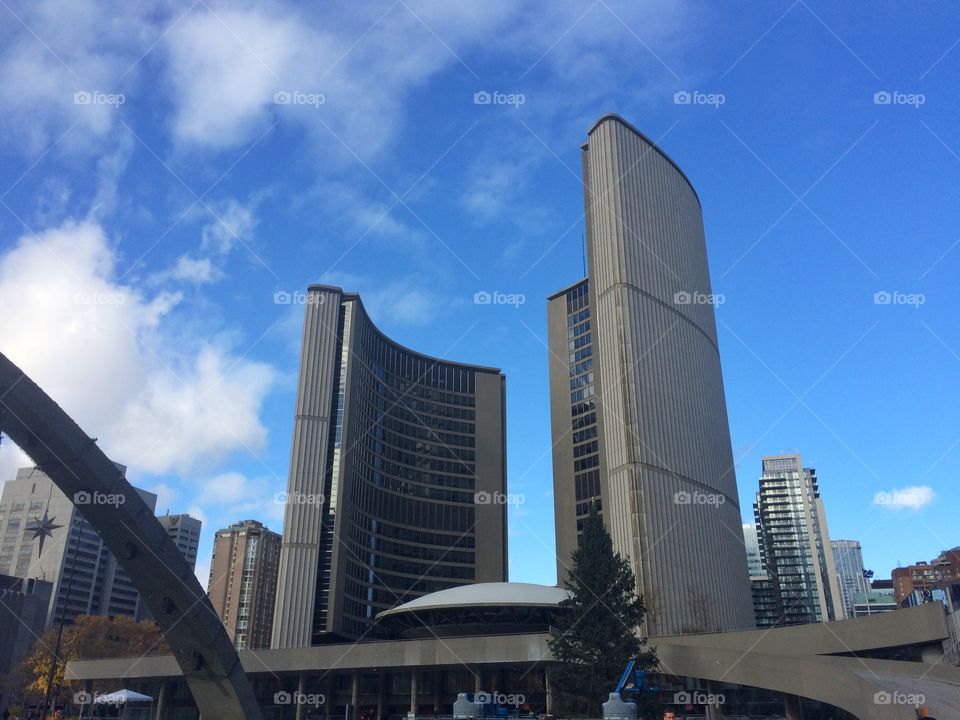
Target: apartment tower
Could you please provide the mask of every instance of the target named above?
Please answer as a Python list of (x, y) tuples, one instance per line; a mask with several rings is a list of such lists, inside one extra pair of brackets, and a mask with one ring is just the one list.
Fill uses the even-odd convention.
[[(14, 576), (48, 581), (53, 584), (45, 622), (49, 626), (63, 618), (69, 624), (79, 615), (125, 615), (139, 620), (145, 617), (146, 611), (136, 587), (92, 526), (84, 519), (81, 509), (87, 503), (115, 501), (113, 496), (83, 493), (73, 500), (66, 495), (38, 468), (20, 468), (14, 479), (5, 482), (0, 500), (0, 573)], [(151, 510), (155, 507), (157, 496), (147, 491), (134, 488)], [(118, 465), (119, 469), (125, 473), (125, 466)]]
[(762, 559), (782, 606), (782, 613), (776, 625), (793, 625), (842, 619), (845, 613), (830, 540), (825, 510), (815, 469), (803, 466), (799, 453), (762, 457), (762, 473), (754, 507), (755, 520), (758, 530)]
[(171, 539), (184, 556), (192, 568), (195, 568), (202, 525), (202, 521), (187, 514), (176, 514), (172, 515), (168, 513), (156, 518), (164, 528)]
[(855, 617), (854, 608), (858, 595), (865, 595), (870, 592), (871, 586), (865, 571), (861, 542), (852, 540), (832, 540), (831, 545), (835, 567), (837, 572), (841, 603), (844, 613), (843, 618), (837, 619), (846, 619)]
[(271, 640), (279, 564), (281, 536), (255, 520), (245, 520), (218, 531), (215, 537), (208, 586), (208, 597), (237, 649), (260, 649), (269, 647)]

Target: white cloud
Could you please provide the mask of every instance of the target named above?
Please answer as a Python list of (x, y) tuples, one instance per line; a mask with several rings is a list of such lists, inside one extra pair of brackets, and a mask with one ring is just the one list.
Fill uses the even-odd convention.
[(0, 101), (5, 111), (0, 119), (15, 148), (33, 156), (43, 151), (72, 126), (58, 144), (62, 148), (85, 154), (100, 149), (101, 140), (117, 127), (123, 106), (101, 103), (77, 104), (74, 97), (77, 92), (125, 94), (128, 84), (136, 79), (139, 68), (135, 63), (159, 32), (156, 25), (164, 20), (166, 1), (129, 3), (122, 0), (106, 0), (94, 3), (80, 3), (61, 0), (10, 2), (4, 11), (5, 17), (0, 34)]
[(231, 471), (200, 479), (195, 483), (198, 493), (193, 497), (190, 514), (204, 519), (205, 525), (212, 521), (217, 527), (209, 526), (213, 532), (223, 525), (254, 517), (265, 524), (278, 526), (282, 521), (284, 505), (277, 497), (286, 487), (286, 479), (263, 476), (250, 478), (239, 472)]
[[(328, 163), (332, 155), (368, 158), (381, 150), (405, 120), (403, 102), (410, 93), (445, 68), (458, 64), (456, 54), (486, 44), (512, 13), (510, 4), (501, 0), (488, 3), (459, 2), (356, 6), (335, 16), (288, 4), (246, 9), (197, 9), (186, 16), (164, 39), (175, 110), (174, 135), (181, 143), (221, 148), (252, 142), (276, 120), (291, 123), (303, 131), (310, 143), (335, 150), (323, 154)], [(307, 93), (324, 98), (321, 103), (274, 103), (274, 93)]]
[(461, 196), (461, 202), (466, 209), (483, 221), (490, 221), (501, 215), (505, 208), (517, 201), (519, 185), (526, 175), (526, 169), (515, 163), (505, 161), (497, 163), (477, 162), (469, 184)]
[(262, 404), (275, 379), (275, 371), (268, 365), (235, 356), (228, 347), (207, 340), (191, 345), (176, 335), (172, 316), (182, 296), (162, 290), (151, 296), (114, 280), (116, 257), (100, 225), (89, 221), (65, 224), (36, 236), (26, 236), (0, 258), (0, 305), (4, 310), (4, 322), (0, 330), (0, 348), (90, 433), (113, 459), (129, 466), (131, 475), (182, 471), (210, 465), (236, 451), (256, 451), (264, 445), (268, 432), (259, 419)]
[(431, 284), (422, 282), (416, 277), (401, 278), (389, 284), (385, 284), (356, 274), (334, 272), (322, 274), (319, 283), (342, 287), (346, 291), (359, 293), (365, 308), (374, 322), (384, 329), (393, 326), (421, 326), (429, 324), (442, 312), (446, 312), (458, 303), (458, 299), (429, 290)]
[(0, 482), (15, 478), (16, 472), (19, 468), (34, 465), (27, 455), (8, 438), (4, 435), (0, 441)]
[(147, 281), (153, 287), (172, 281), (184, 282), (199, 285), (215, 282), (225, 277), (224, 267), (227, 257), (240, 244), (249, 248), (253, 242), (258, 222), (255, 212), (258, 199), (245, 204), (231, 198), (216, 202), (206, 203), (212, 218), (201, 230), (201, 239), (198, 250), (179, 255), (173, 266), (148, 276)]
[(936, 496), (932, 488), (928, 486), (911, 486), (900, 489), (876, 493), (873, 501), (875, 505), (899, 510), (904, 509), (919, 510), (931, 504)]
[(201, 248), (206, 251), (223, 255), (230, 253), (237, 243), (249, 244), (257, 224), (255, 213), (255, 203), (244, 205), (233, 199), (228, 199), (218, 203), (208, 204), (215, 215), (212, 221), (203, 228)]
[(312, 44), (317, 41), (306, 36), (293, 19), (256, 10), (203, 10), (197, 9), (181, 20), (167, 35), (164, 41), (169, 55), (169, 71), (176, 102), (174, 135), (182, 141), (226, 148), (262, 132), (268, 127), (273, 94), (281, 83), (281, 74), (297, 62), (296, 54), (306, 41)]
[(146, 488), (149, 491), (157, 495), (156, 510), (156, 515), (165, 515), (169, 509), (172, 514), (178, 514), (177, 501), (179, 497), (179, 493), (176, 489), (165, 483), (159, 483)]
[[(384, 149), (406, 120), (405, 101), (440, 72), (453, 68), (465, 82), (463, 103), (477, 90), (529, 91), (528, 86), (491, 88), (478, 77), (472, 90), (472, 75), (481, 75), (487, 58), (507, 58), (530, 75), (526, 85), (548, 73), (554, 85), (526, 104), (533, 116), (569, 122), (606, 100), (624, 79), (623, 54), (629, 51), (637, 96), (664, 80), (673, 85), (675, 77), (663, 66), (675, 64), (676, 46), (694, 41), (688, 30), (689, 0), (609, 0), (586, 11), (579, 0), (556, 0), (546, 13), (539, 3), (409, 0), (405, 4), (365, 3), (340, 7), (336, 13), (288, 2), (194, 4), (184, 0), (73, 2), (66, 0), (10, 0), (10, 19), (0, 31), (0, 99), (6, 112), (0, 120), (18, 147), (35, 156), (75, 122), (60, 147), (85, 153), (101, 149), (100, 141), (134, 118), (133, 108), (150, 107), (182, 149), (223, 149), (250, 144), (276, 120), (294, 125), (310, 145), (322, 147), (325, 162), (335, 153), (352, 160), (352, 151), (367, 159)], [(81, 91), (123, 94), (124, 104), (76, 104), (74, 94)], [(323, 95), (323, 104), (275, 104), (273, 94), (284, 91)]]
[(194, 258), (189, 255), (183, 255), (178, 258), (176, 263), (171, 272), (171, 278), (191, 282), (199, 284), (211, 282), (220, 276), (220, 272), (213, 267), (212, 261), (208, 258)]

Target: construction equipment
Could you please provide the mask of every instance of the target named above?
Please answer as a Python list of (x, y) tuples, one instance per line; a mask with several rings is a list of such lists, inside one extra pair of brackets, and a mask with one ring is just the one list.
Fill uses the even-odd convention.
[(636, 701), (639, 694), (646, 691), (653, 691), (657, 689), (650, 684), (646, 670), (639, 668), (636, 659), (630, 659), (627, 664), (613, 692), (609, 694), (608, 701), (602, 705), (604, 720), (637, 720), (638, 714)]

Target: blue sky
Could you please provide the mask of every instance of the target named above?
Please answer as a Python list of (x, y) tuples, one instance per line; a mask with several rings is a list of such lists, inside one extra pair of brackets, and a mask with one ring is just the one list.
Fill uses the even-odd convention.
[[(960, 15), (936, 3), (878, 2), (866, 7), (810, 0), (722, 4), (681, 0), (526, 3), (401, 1), (301, 8), (286, 3), (13, 2), (0, 9), (0, 349), (29, 371), (141, 485), (160, 493), (159, 507), (199, 514), (205, 522), (198, 574), (205, 579), (213, 530), (249, 516), (280, 528), (281, 509), (273, 495), (285, 488), (302, 305), (276, 301), (319, 280), (360, 292), (379, 327), (403, 344), (443, 357), (501, 367), (507, 373), (509, 484), (526, 502), (510, 509), (511, 579), (552, 583), (554, 576), (545, 296), (581, 277), (582, 193), (578, 150), (597, 116), (617, 111), (662, 145), (690, 177), (702, 201), (717, 310), (726, 393), (744, 518), (750, 520), (761, 455), (798, 449), (819, 474), (832, 537), (862, 540), (868, 566), (879, 576), (956, 544), (960, 330), (956, 279), (960, 270), (960, 113)], [(474, 305), (479, 290), (523, 294), (520, 307)], [(24, 459), (7, 442), (0, 450), (4, 478)], [(498, 93), (496, 103), (476, 104), (483, 92)]]

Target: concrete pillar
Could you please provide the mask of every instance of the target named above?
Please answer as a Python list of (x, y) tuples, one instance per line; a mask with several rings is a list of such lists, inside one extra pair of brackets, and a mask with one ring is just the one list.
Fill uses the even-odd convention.
[[(168, 681), (165, 678), (160, 680), (159, 690), (157, 694), (157, 699), (155, 716), (155, 720), (163, 720), (165, 710)], [(83, 712), (81, 709), (81, 717), (83, 716)]]
[(378, 696), (376, 720), (385, 720), (388, 714), (387, 707), (390, 678), (389, 672), (383, 671), (378, 674)]
[[(723, 707), (721, 703), (718, 702), (711, 705), (706, 705), (706, 714), (707, 720), (720, 720), (723, 716)], [(708, 684), (708, 694), (718, 697), (721, 694), (719, 685), (710, 681)]]
[(544, 683), (546, 699), (546, 714), (551, 715), (553, 714), (553, 690), (550, 675), (549, 668), (544, 665)]
[(304, 720), (306, 708), (304, 703), (299, 701), (306, 693), (306, 672), (300, 672), (298, 678), (298, 695), (295, 704), (295, 720)]
[(798, 696), (789, 694), (784, 694), (784, 707), (785, 715), (787, 720), (803, 720), (803, 713), (801, 701)]
[(473, 666), (472, 671), (474, 675), (475, 682), (474, 687), (474, 693), (479, 693), (482, 689), (482, 677), (483, 673), (482, 669), (478, 666)]
[(359, 700), (360, 678), (360, 674), (358, 670), (354, 670), (352, 674), (351, 691), (351, 707), (348, 720), (358, 720), (359, 716)]
[(943, 646), (938, 644), (928, 644), (921, 647), (921, 661), (926, 664), (940, 664), (944, 662)]
[(434, 715), (440, 715), (440, 690), (443, 677), (442, 671), (434, 669), (432, 673), (433, 703), (433, 711)]
[[(337, 688), (336, 677), (330, 672), (326, 677), (324, 685), (324, 709), (321, 715), (331, 716), (336, 714), (337, 700)], [(349, 714), (350, 712), (349, 708), (345, 708), (345, 712)]]
[(419, 673), (416, 669), (412, 669), (410, 675), (410, 713), (416, 713), (418, 704), (418, 677)]
[[(89, 680), (83, 682), (83, 688), (85, 696), (91, 698), (91, 703), (89, 703), (89, 708), (93, 707), (92, 701), (93, 695), (93, 682)], [(88, 703), (82, 703), (80, 710), (80, 717), (82, 718), (85, 713), (88, 709)]]

